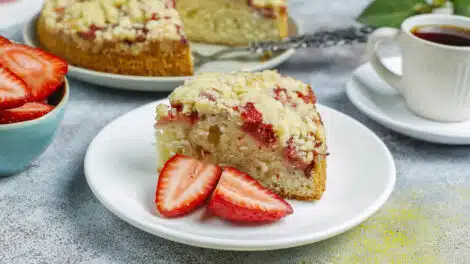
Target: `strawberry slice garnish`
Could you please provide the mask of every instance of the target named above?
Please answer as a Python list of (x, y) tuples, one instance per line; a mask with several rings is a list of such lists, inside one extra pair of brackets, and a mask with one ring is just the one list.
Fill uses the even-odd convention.
[(5, 109), (18, 107), (24, 104), (27, 100), (29, 95), (29, 91), (25, 83), (18, 77), (10, 71), (0, 65), (0, 109)]
[(177, 154), (166, 162), (160, 173), (157, 186), (155, 202), (158, 210), (163, 216), (170, 217), (182, 216), (192, 211), (202, 204), (215, 187), (218, 180), (221, 174), (221, 168), (215, 165), (206, 163), (184, 155)]
[(0, 45), (11, 43), (12, 42), (8, 39), (2, 36), (0, 36)]
[(65, 74), (67, 73), (68, 67), (66, 62), (59, 58), (45, 51), (24, 45), (11, 43), (9, 44), (0, 45), (0, 64), (7, 68), (23, 80), (27, 85), (31, 92), (31, 96), (30, 101), (40, 101), (47, 98), (51, 94), (63, 83)]
[(226, 167), (223, 171), (221, 177), (209, 203), (209, 210), (214, 214), (226, 220), (248, 222), (266, 222), (275, 221), (293, 213), (293, 208), (283, 199), (264, 187), (250, 176), (232, 167)]
[(0, 110), (0, 124), (7, 124), (25, 121), (32, 120), (43, 116), (55, 108), (52, 106), (47, 104), (36, 102), (28, 102), (20, 107), (11, 109)]

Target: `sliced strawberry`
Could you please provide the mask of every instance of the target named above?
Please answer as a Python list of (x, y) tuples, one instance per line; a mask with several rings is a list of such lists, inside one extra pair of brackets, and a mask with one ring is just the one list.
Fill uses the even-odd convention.
[(24, 45), (10, 43), (12, 44), (5, 44), (0, 46), (0, 64), (7, 68), (23, 80), (27, 85), (31, 91), (31, 96), (30, 101), (40, 101), (47, 98), (51, 94), (64, 82), (64, 76), (67, 72), (68, 68), (67, 63), (61, 59), (53, 55), (42, 50)]
[(36, 102), (28, 102), (20, 107), (11, 109), (4, 110), (0, 110), (0, 124), (7, 124), (25, 121), (32, 120), (43, 116), (53, 110), (55, 108), (52, 106), (47, 104)]
[(0, 109), (5, 109), (18, 107), (24, 104), (27, 100), (29, 96), (29, 91), (25, 83), (18, 77), (10, 71), (0, 65)]
[(0, 35), (0, 45), (11, 43), (12, 42), (8, 39)]
[(231, 167), (227, 167), (223, 170), (222, 175), (209, 203), (209, 210), (214, 214), (222, 218), (233, 221), (252, 222), (266, 222), (275, 221), (293, 213), (293, 208), (284, 200), (280, 197), (264, 187), (247, 174)]
[(221, 168), (218, 166), (202, 162), (191, 157), (176, 154), (166, 162), (160, 173), (156, 190), (155, 201), (158, 210), (163, 216), (170, 217), (182, 216), (189, 213), (201, 205), (210, 194), (215, 187), (218, 180), (221, 174)]

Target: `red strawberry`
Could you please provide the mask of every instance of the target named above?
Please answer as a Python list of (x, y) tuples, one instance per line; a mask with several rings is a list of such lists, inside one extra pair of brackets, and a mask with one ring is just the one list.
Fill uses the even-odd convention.
[(11, 43), (12, 42), (8, 39), (0, 35), (0, 45)]
[(199, 117), (197, 112), (194, 112), (190, 114), (184, 114), (182, 113), (183, 109), (183, 105), (179, 104), (173, 104), (175, 105), (171, 105), (171, 109), (169, 111), (167, 116), (165, 117), (160, 118), (157, 123), (157, 127), (160, 127), (171, 123), (178, 122), (187, 123), (192, 125), (197, 121)]
[(273, 129), (272, 124), (267, 124), (263, 123), (262, 115), (256, 108), (253, 103), (249, 102), (245, 105), (243, 113), (241, 113), (244, 123), (242, 126), (243, 130), (248, 133), (257, 140), (266, 146), (271, 146), (269, 145), (276, 143), (277, 137)]
[(315, 104), (316, 102), (316, 97), (314, 93), (313, 92), (312, 88), (309, 85), (308, 87), (308, 91), (307, 95), (304, 94), (299, 91), (296, 91), (297, 94), (299, 98), (300, 98), (307, 104)]
[(5, 68), (0, 65), (0, 109), (5, 109), (18, 107), (22, 105), (27, 101), (29, 94), (28, 88), (24, 82), (9, 70)]
[(7, 124), (25, 121), (32, 120), (40, 117), (50, 112), (54, 107), (50, 105), (42, 103), (36, 102), (29, 102), (18, 108), (9, 109), (5, 110), (0, 110), (0, 124)]
[(176, 122), (187, 123), (193, 125), (198, 119), (198, 115), (197, 113), (193, 113), (189, 115), (185, 115), (178, 113), (175, 114), (174, 112), (170, 111), (168, 115), (168, 116), (160, 118), (157, 123), (158, 128), (159, 127), (172, 123)]
[(23, 80), (28, 86), (31, 91), (31, 96), (30, 101), (40, 101), (47, 98), (51, 94), (64, 82), (64, 76), (67, 72), (68, 68), (67, 63), (61, 59), (53, 55), (42, 50), (24, 45), (11, 43), (13, 44), (5, 44), (0, 46), (0, 64), (7, 68)]
[(160, 174), (157, 186), (155, 202), (158, 210), (163, 216), (170, 217), (182, 216), (192, 211), (202, 204), (215, 187), (218, 180), (221, 174), (221, 167), (214, 165), (205, 163), (190, 157), (177, 154), (166, 162)]
[(222, 175), (209, 203), (209, 210), (214, 214), (222, 218), (233, 221), (254, 222), (266, 222), (275, 221), (293, 213), (292, 207), (284, 200), (280, 197), (264, 187), (247, 174), (231, 167), (227, 167), (223, 170)]

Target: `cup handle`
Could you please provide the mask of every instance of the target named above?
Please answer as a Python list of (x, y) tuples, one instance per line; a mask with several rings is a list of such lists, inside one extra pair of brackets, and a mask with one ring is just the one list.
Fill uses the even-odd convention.
[(396, 42), (397, 38), (400, 34), (400, 30), (393, 28), (385, 27), (376, 30), (369, 36), (367, 46), (367, 52), (371, 66), (376, 71), (378, 75), (382, 78), (389, 84), (403, 94), (402, 77), (389, 70), (382, 62), (378, 54), (377, 53), (377, 49), (383, 41), (389, 41)]

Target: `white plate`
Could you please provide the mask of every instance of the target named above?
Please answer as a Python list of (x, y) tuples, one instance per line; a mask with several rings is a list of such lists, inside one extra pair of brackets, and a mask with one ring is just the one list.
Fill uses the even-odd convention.
[(395, 181), (395, 165), (389, 150), (375, 134), (355, 120), (330, 108), (319, 106), (326, 128), (330, 155), (328, 160), (327, 179), (327, 189), (322, 199), (317, 202), (305, 202), (289, 200), (294, 209), (294, 213), (278, 222), (266, 225), (234, 225), (215, 218), (205, 221), (201, 220), (204, 209), (200, 209), (189, 216), (176, 219), (166, 219), (158, 216), (154, 204), (154, 196), (157, 179), (155, 144), (153, 127), (154, 119), (154, 108), (158, 102), (154, 102), (127, 113), (105, 127), (96, 137), (90, 145), (85, 158), (85, 173), (89, 186), (98, 199), (112, 212), (125, 221), (143, 230), (166, 239), (194, 246), (230, 250), (265, 250), (292, 247), (319, 241), (341, 233), (357, 225), (370, 216), (385, 203), (392, 191)]
[(0, 3), (0, 29), (7, 29), (12, 27), (23, 23), (32, 18), (42, 7), (44, 0), (16, 0), (4, 3)]
[[(81, 80), (87, 82), (111, 88), (142, 91), (171, 91), (193, 76), (163, 77), (153, 77), (137, 76), (113, 74), (95, 71), (71, 65), (69, 65), (68, 75)], [(283, 52), (265, 61), (256, 60), (246, 61), (240, 61), (227, 59), (207, 63), (195, 68), (195, 74), (206, 72), (222, 72), (245, 71), (251, 72), (274, 68), (291, 57), (295, 52), (294, 48)], [(41, 47), (36, 39), (36, 30), (35, 28), (37, 17), (34, 17), (29, 23), (25, 25), (23, 32), (23, 38), (26, 44), (35, 47)], [(212, 54), (221, 49), (225, 48), (225, 46), (193, 43), (192, 49), (206, 55)], [(293, 19), (289, 18), (289, 31), (291, 35), (301, 34), (302, 32), (300, 27)], [(229, 59), (237, 56), (254, 57), (248, 52), (238, 52), (233, 54), (227, 55)]]
[[(418, 139), (435, 143), (461, 145), (470, 144), (470, 121), (455, 123), (445, 123), (429, 120), (418, 116), (414, 114), (408, 109), (402, 96), (377, 75), (368, 62), (355, 70), (351, 77), (346, 84), (347, 95), (354, 105), (365, 114), (377, 122), (399, 133)], [(396, 57), (384, 59), (384, 63), (392, 70), (401, 75), (401, 59)]]

